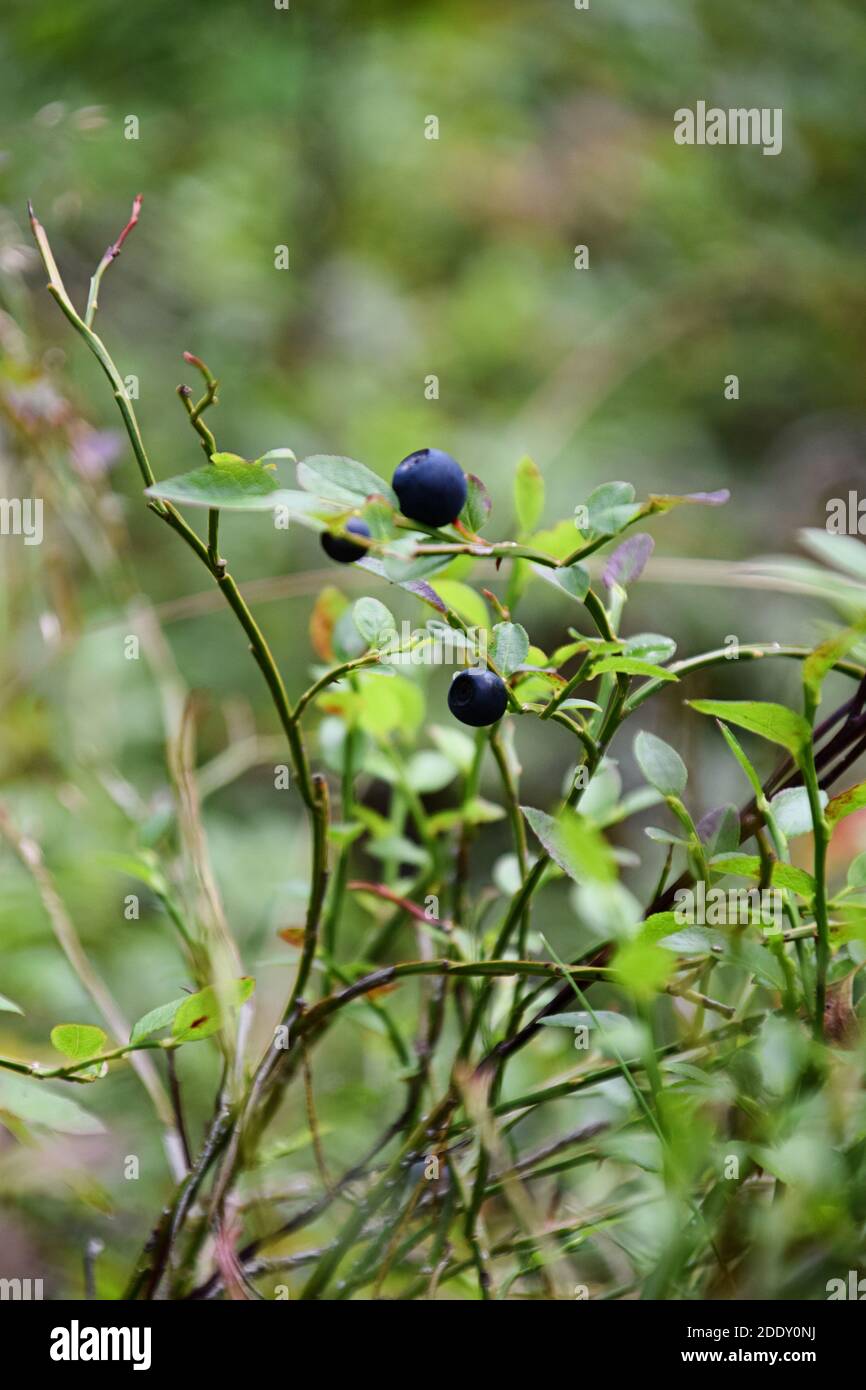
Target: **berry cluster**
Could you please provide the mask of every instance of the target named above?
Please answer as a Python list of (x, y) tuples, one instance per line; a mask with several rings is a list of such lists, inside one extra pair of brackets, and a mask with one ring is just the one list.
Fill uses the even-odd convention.
[[(442, 450), (426, 448), (412, 453), (402, 460), (394, 472), (392, 484), (404, 516), (425, 526), (438, 527), (453, 522), (459, 515), (467, 499), (467, 479), (458, 462)], [(503, 681), (493, 672), (483, 669), (471, 669), (458, 672), (453, 676), (448, 696), (449, 710), (459, 721), (474, 727), (489, 726), (501, 718), (507, 705), (507, 693)], [(353, 563), (363, 557), (367, 548), (326, 531), (321, 536), (322, 547), (330, 558), (339, 563)], [(344, 527), (346, 532), (367, 539), (371, 538), (369, 527), (361, 518), (351, 517)]]
[[(459, 515), (466, 501), (467, 485), (465, 474), (457, 461), (444, 451), (429, 448), (418, 450), (404, 458), (395, 470), (392, 481), (403, 515), (426, 526), (438, 527), (454, 521)], [(326, 532), (322, 536), (322, 546), (329, 557), (340, 563), (352, 563), (363, 557), (366, 548)], [(359, 518), (351, 518), (344, 528), (348, 532), (369, 539), (371, 534), (365, 522)]]

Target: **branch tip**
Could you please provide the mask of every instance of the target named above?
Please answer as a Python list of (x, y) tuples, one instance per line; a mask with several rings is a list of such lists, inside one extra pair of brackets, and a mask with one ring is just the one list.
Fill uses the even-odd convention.
[(119, 255), (124, 242), (138, 221), (143, 201), (143, 195), (139, 193), (134, 198), (130, 218), (120, 234), (116, 242), (107, 249), (106, 256), (113, 260)]

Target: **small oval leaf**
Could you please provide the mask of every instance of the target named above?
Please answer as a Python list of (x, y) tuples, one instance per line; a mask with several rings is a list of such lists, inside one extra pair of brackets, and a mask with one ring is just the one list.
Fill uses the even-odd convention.
[(642, 730), (637, 736), (634, 743), (634, 752), (636, 760), (647, 781), (665, 796), (681, 797), (687, 785), (688, 774), (684, 763), (677, 752), (664, 741), (653, 734)]
[(255, 982), (250, 976), (233, 981), (222, 992), (222, 999), (212, 985), (184, 999), (174, 1018), (172, 1032), (175, 1039), (182, 1042), (204, 1039), (219, 1031), (225, 1023), (225, 1010), (240, 1007), (253, 991)]
[(91, 1025), (73, 1023), (57, 1025), (51, 1030), (50, 1039), (56, 1050), (73, 1061), (82, 1061), (96, 1056), (102, 1049), (107, 1041), (107, 1035), (101, 1028)]

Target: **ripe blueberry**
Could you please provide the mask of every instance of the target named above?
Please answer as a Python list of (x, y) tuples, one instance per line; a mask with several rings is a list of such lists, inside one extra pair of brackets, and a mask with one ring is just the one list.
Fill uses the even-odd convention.
[(494, 673), (485, 669), (473, 668), (457, 672), (453, 677), (448, 691), (448, 705), (452, 714), (463, 723), (475, 727), (481, 727), (491, 725), (501, 718), (507, 706), (507, 692), (503, 681)]
[(459, 464), (452, 456), (438, 449), (423, 449), (406, 456), (396, 468), (392, 481), (403, 515), (426, 525), (437, 527), (453, 521), (459, 516), (467, 497), (467, 483), (465, 475)]
[[(352, 563), (363, 557), (366, 552), (365, 547), (356, 545), (347, 539), (334, 535), (328, 531), (323, 531), (320, 538), (322, 547), (330, 558), (339, 563), (344, 564)], [(346, 524), (344, 529), (353, 534), (369, 538), (371, 533), (366, 523), (359, 518), (353, 517)]]

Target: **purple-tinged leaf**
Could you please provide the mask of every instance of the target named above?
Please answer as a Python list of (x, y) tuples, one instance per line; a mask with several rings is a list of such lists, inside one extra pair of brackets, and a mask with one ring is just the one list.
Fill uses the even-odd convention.
[(685, 495), (683, 500), (708, 505), (724, 505), (730, 498), (730, 493), (729, 489), (723, 488), (710, 492), (698, 492)]
[(459, 518), (463, 525), (474, 533), (480, 532), (485, 523), (492, 508), (492, 500), (483, 482), (473, 474), (466, 474), (467, 484), (467, 498)]
[(615, 585), (626, 586), (639, 578), (654, 548), (654, 539), (646, 533), (640, 533), (623, 542), (609, 557), (603, 572), (603, 580), (608, 589), (612, 589)]
[(728, 804), (707, 811), (698, 823), (697, 828), (699, 838), (712, 854), (732, 852), (738, 848), (740, 840), (740, 828), (737, 808)]
[(375, 557), (368, 555), (356, 563), (359, 568), (363, 568), (383, 579), (413, 593), (423, 601), (428, 603), (442, 613), (447, 613), (447, 606), (433, 588), (422, 579), (398, 580), (391, 579), (386, 572), (384, 564)]
[(678, 505), (689, 503), (715, 506), (725, 504), (730, 499), (730, 491), (724, 488), (708, 492), (699, 492), (682, 495), (658, 494), (651, 494), (642, 509), (642, 515), (649, 515), (663, 513)]

